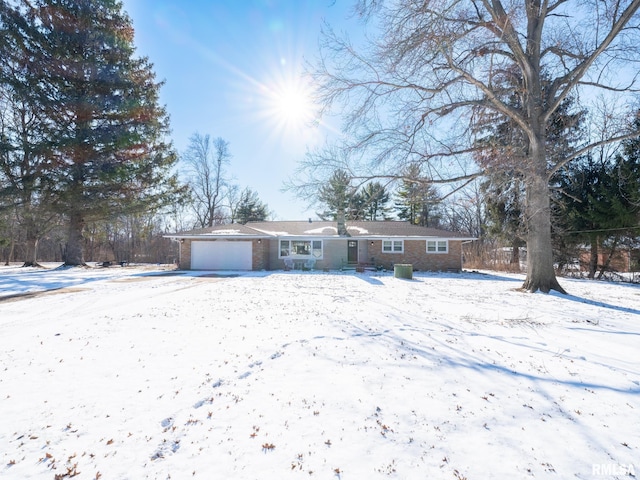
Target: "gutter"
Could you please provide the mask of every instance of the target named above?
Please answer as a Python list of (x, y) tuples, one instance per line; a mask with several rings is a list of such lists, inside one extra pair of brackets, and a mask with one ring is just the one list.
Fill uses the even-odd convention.
[(188, 239), (195, 240), (193, 239), (202, 240), (216, 240), (220, 239), (224, 240), (229, 239), (245, 239), (249, 240), (258, 239), (262, 239), (275, 238), (268, 235), (213, 235), (201, 234), (199, 235), (163, 235), (163, 238), (168, 238), (172, 240), (177, 241)]

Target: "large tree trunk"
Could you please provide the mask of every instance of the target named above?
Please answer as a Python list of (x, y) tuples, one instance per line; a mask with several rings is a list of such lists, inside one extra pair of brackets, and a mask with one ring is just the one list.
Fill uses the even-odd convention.
[(609, 250), (608, 255), (602, 265), (597, 278), (599, 281), (603, 276), (606, 271), (609, 270), (613, 256), (615, 255), (619, 241), (619, 237), (616, 236), (610, 249)]
[(520, 241), (516, 239), (512, 243), (511, 249), (510, 268), (516, 271), (520, 271), (520, 258), (519, 249)]
[[(25, 245), (26, 249), (24, 258), (23, 267), (41, 267), (38, 263), (38, 250), (39, 240), (43, 234), (45, 222), (47, 221), (43, 218), (42, 209), (32, 204), (31, 195), (24, 194), (23, 199), (25, 206), (24, 211), (21, 217), (21, 225), (25, 233)], [(29, 189), (34, 188), (30, 186)]]
[(68, 241), (66, 251), (65, 266), (79, 266), (84, 265), (83, 248), (83, 233), (85, 222), (83, 215), (79, 212), (74, 211), (70, 213), (69, 220), (69, 228)]
[(525, 214), (527, 231), (527, 276), (523, 285), (523, 289), (533, 292), (540, 291), (547, 293), (552, 290), (566, 293), (559, 284), (555, 275), (551, 237), (551, 216), (546, 144), (546, 123), (544, 119), (542, 103), (543, 98), (540, 71), (540, 46), (529, 39), (527, 47), (527, 55), (531, 69), (525, 73), (528, 90), (526, 97), (527, 112), (529, 117), (528, 144), (526, 164), (524, 164), (526, 196)]
[(588, 279), (594, 279), (598, 267), (599, 245), (599, 237), (595, 234), (590, 234), (590, 255), (588, 269)]
[(37, 215), (29, 208), (24, 218), (23, 223), (25, 230), (26, 249), (23, 267), (39, 267), (37, 258), (38, 256), (38, 246), (41, 233), (39, 226), (43, 221), (41, 216)]
[(551, 223), (549, 190), (546, 175), (532, 175), (527, 184), (526, 195), (527, 200), (526, 213), (528, 231), (527, 236), (527, 276), (522, 288), (531, 292), (541, 291), (547, 294), (551, 289), (562, 293), (566, 293), (557, 280), (553, 266), (553, 261), (551, 237)]
[(39, 238), (36, 236), (30, 235), (27, 232), (26, 245), (26, 251), (25, 260), (23, 266), (26, 267), (38, 267), (40, 266), (37, 261), (38, 249)]
[(15, 241), (12, 236), (11, 241), (10, 239), (10, 244), (5, 261), (5, 266), (9, 266), (11, 261), (13, 260), (13, 258), (15, 247)]

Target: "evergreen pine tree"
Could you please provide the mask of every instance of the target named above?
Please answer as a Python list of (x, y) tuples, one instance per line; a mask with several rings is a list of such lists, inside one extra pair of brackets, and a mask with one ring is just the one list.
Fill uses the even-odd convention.
[(524, 212), (524, 190), (521, 177), (513, 172), (494, 173), (490, 178), (481, 184), (481, 190), (483, 194), (486, 211), (487, 224), (485, 226), (487, 234), (502, 241), (511, 248), (510, 264), (512, 269), (519, 270), (520, 266), (520, 248), (526, 244), (526, 234), (522, 217)]
[[(526, 191), (523, 173), (520, 166), (525, 163), (530, 142), (512, 119), (493, 113), (487, 113), (478, 116), (474, 129), (478, 137), (476, 144), (482, 148), (475, 155), (477, 162), (484, 166), (491, 166), (486, 179), (481, 186), (487, 211), (487, 233), (509, 245), (512, 251), (510, 263), (515, 269), (519, 268), (519, 248), (525, 245), (527, 236), (526, 223), (524, 216)], [(575, 111), (575, 99), (570, 97), (565, 99), (554, 113), (548, 125), (546, 136), (546, 149), (548, 158), (557, 161), (570, 150), (570, 146), (578, 141), (584, 116), (584, 111)], [(505, 83), (515, 86), (506, 100), (510, 106), (521, 108), (522, 100), (518, 87), (522, 80), (505, 74)]]
[(361, 195), (363, 199), (364, 219), (372, 221), (386, 219), (389, 209), (387, 205), (390, 200), (389, 194), (384, 186), (379, 182), (370, 182), (363, 187)]
[[(13, 221), (18, 226), (25, 245), (23, 266), (38, 266), (38, 245), (41, 238), (54, 224), (56, 217), (50, 210), (51, 200), (42, 187), (46, 178), (43, 174), (47, 166), (47, 159), (43, 154), (49, 141), (42, 133), (47, 121), (39, 106), (31, 102), (32, 85), (29, 79), (30, 63), (31, 59), (25, 52), (20, 36), (16, 35), (17, 29), (25, 27), (26, 23), (24, 17), (7, 3), (1, 2), (0, 7), (0, 97), (0, 210), (5, 209), (14, 216)], [(14, 237), (10, 242), (16, 242)]]
[(24, 83), (29, 86), (29, 101), (38, 108), (46, 120), (46, 126), (41, 133), (49, 141), (46, 149), (47, 166), (41, 175), (48, 182), (42, 187), (52, 199), (51, 207), (66, 217), (68, 233), (65, 263), (70, 266), (83, 264), (83, 230), (88, 221), (107, 218), (113, 215), (157, 208), (169, 202), (178, 190), (176, 178), (168, 173), (176, 161), (176, 156), (166, 138), (169, 132), (168, 116), (158, 102), (161, 83), (157, 82), (149, 60), (134, 56), (133, 37), (134, 33), (130, 18), (122, 10), (122, 2), (115, 0), (19, 0), (14, 23), (6, 25), (28, 63)]
[(259, 199), (257, 192), (252, 191), (250, 188), (246, 188), (242, 193), (236, 210), (236, 219), (237, 223), (244, 224), (255, 221), (263, 221), (267, 219), (268, 215), (268, 206)]
[(323, 212), (317, 214), (323, 219), (328, 219), (337, 220), (342, 215), (347, 219), (356, 219), (359, 214), (359, 205), (360, 201), (357, 197), (357, 189), (351, 185), (351, 179), (347, 172), (343, 170), (336, 170), (325, 184), (320, 187), (318, 193), (318, 200), (325, 208)]
[(426, 178), (423, 177), (418, 164), (411, 164), (407, 168), (403, 176), (403, 180), (396, 194), (396, 198), (395, 207), (398, 213), (398, 218), (407, 221), (412, 224), (430, 227), (438, 227), (441, 221), (440, 202), (440, 197), (435, 186), (428, 183)]
[[(562, 196), (560, 200), (565, 229), (570, 232), (568, 236), (569, 242), (577, 244), (586, 243), (590, 248), (590, 257), (588, 267), (588, 278), (594, 278), (600, 266), (600, 277), (608, 265), (598, 263), (600, 247), (608, 246), (608, 260), (613, 256), (623, 235), (631, 235), (638, 223), (638, 205), (630, 201), (630, 196), (637, 194), (634, 190), (640, 182), (637, 171), (631, 175), (633, 160), (628, 163), (626, 157), (618, 156), (614, 159), (588, 156), (572, 164), (558, 175)], [(626, 191), (624, 184), (631, 180), (636, 186)]]
[[(622, 145), (622, 154), (617, 157), (616, 162), (616, 174), (618, 178), (618, 186), (621, 192), (621, 196), (633, 212), (638, 213), (640, 206), (640, 137), (625, 141)], [(640, 111), (638, 111), (633, 122), (633, 127), (636, 131), (640, 131)]]

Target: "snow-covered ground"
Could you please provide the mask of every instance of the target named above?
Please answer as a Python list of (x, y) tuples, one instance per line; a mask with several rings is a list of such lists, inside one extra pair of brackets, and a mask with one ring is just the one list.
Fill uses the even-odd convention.
[(413, 280), (396, 279), (390, 274), (255, 272), (229, 277), (140, 266), (85, 269), (41, 270), (0, 267), (0, 479), (340, 479), (584, 479), (640, 477), (640, 288), (633, 285), (561, 280), (570, 296), (521, 293), (522, 276), (490, 273), (416, 274)]

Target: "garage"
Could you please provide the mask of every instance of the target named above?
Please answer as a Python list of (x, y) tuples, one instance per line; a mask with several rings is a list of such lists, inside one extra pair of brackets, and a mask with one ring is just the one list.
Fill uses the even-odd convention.
[(248, 241), (193, 241), (191, 247), (191, 268), (195, 270), (252, 270), (252, 242)]

